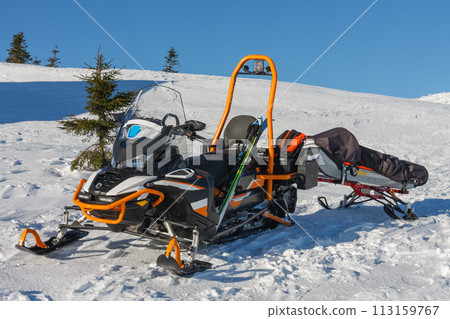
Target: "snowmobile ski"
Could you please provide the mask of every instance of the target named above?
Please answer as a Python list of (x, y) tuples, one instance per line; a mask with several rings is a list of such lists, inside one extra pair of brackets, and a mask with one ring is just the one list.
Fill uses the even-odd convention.
[(182, 268), (175, 259), (171, 256), (160, 255), (157, 260), (157, 265), (162, 267), (168, 270), (172, 273), (179, 276), (185, 276), (189, 275), (209, 269), (213, 266), (211, 263), (198, 260), (195, 260), (191, 263), (184, 263)]
[[(191, 247), (189, 247), (188, 252), (190, 256), (190, 261), (181, 261), (181, 251), (178, 242), (175, 237), (172, 237), (166, 250), (166, 253), (159, 256), (157, 260), (157, 265), (162, 267), (168, 270), (172, 273), (176, 275), (183, 276), (193, 274), (193, 273), (203, 271), (212, 267), (211, 263), (195, 260), (195, 255), (198, 247), (199, 241), (199, 234), (197, 230), (193, 230), (193, 238)], [(175, 252), (175, 257), (171, 257), (171, 253), (173, 249)]]
[[(38, 234), (34, 231), (30, 229), (26, 229), (22, 234), (22, 236), (19, 242), (15, 247), (20, 250), (22, 250), (33, 254), (40, 255), (45, 255), (84, 237), (89, 234), (88, 232), (79, 230), (68, 230), (65, 234), (61, 239), (57, 239), (57, 236), (53, 236), (48, 240), (44, 242), (41, 241)], [(24, 246), (25, 238), (29, 232), (34, 236), (36, 241), (36, 245), (31, 247)]]

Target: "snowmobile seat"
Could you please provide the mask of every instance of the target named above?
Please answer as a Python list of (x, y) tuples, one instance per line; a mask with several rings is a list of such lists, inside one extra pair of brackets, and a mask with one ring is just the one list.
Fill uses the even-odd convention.
[(222, 154), (212, 152), (210, 153), (206, 153), (199, 156), (190, 157), (186, 159), (182, 165), (182, 167), (188, 167), (194, 169), (199, 169), (207, 172), (213, 177), (214, 181), (214, 186), (216, 187), (224, 183), (227, 179), (233, 167), (229, 165), (227, 156)]
[(229, 148), (233, 143), (243, 143), (248, 135), (248, 127), (257, 120), (255, 117), (248, 115), (240, 115), (232, 118), (229, 122), (225, 128), (224, 133), (224, 144), (225, 148)]
[(230, 149), (231, 146), (236, 143), (244, 143), (248, 133), (248, 128), (252, 123), (256, 121), (255, 117), (247, 115), (240, 115), (231, 119), (224, 130), (223, 146), (212, 152), (207, 152), (201, 155), (187, 158), (179, 167), (188, 167), (194, 169), (199, 169), (208, 172), (214, 179), (215, 188), (222, 185), (228, 178), (236, 164), (238, 149)]

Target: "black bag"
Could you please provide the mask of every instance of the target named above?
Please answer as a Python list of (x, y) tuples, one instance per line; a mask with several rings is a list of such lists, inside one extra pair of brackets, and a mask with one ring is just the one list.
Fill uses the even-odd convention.
[(276, 149), (275, 156), (276, 162), (275, 162), (277, 174), (287, 174), (292, 173), (297, 171), (296, 162), (299, 154), (304, 144), (306, 139), (306, 135), (295, 130), (285, 130), (276, 140)]

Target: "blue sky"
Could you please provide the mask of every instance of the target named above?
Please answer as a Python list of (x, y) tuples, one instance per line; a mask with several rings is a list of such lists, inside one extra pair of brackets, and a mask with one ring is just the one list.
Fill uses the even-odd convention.
[[(77, 0), (145, 69), (161, 70), (164, 63), (164, 57), (172, 45), (177, 50), (181, 64), (180, 72), (229, 76), (238, 61), (247, 54), (262, 54), (270, 56), (276, 64), (280, 80), (292, 82), (375, 0), (346, 0), (212, 1), (90, 0)], [(314, 85), (359, 92), (365, 92), (404, 97), (416, 97), (450, 90), (450, 0), (379, 0), (299, 82)], [(86, 62), (92, 64), (99, 44), (107, 58), (113, 58), (116, 67), (139, 68), (72, 0), (2, 1), (0, 13), (0, 61), (5, 61), (13, 33), (23, 31), (27, 40), (29, 52), (45, 62), (55, 44), (60, 48), (61, 67), (83, 67)]]

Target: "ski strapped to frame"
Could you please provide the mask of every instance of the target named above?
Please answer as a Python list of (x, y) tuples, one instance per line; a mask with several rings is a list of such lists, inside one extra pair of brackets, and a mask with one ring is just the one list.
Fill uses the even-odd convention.
[[(263, 121), (260, 117), (260, 123), (257, 121), (251, 124), (252, 130), (250, 133), (251, 142), (243, 149), (238, 158), (241, 161), (238, 169), (234, 177), (221, 205), (218, 213), (219, 215), (219, 221), (216, 227), (218, 230), (223, 219), (231, 201), (233, 197), (242, 175), (243, 171), (246, 166), (252, 152), (253, 148), (256, 144), (259, 138), (267, 126), (267, 119)], [(252, 131), (255, 130), (256, 128), (256, 132)]]

